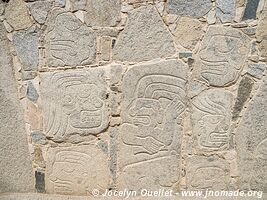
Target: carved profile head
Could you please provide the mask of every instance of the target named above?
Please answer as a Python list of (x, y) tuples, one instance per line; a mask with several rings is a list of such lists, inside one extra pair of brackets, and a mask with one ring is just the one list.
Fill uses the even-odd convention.
[(89, 28), (82, 24), (82, 22), (72, 14), (65, 11), (59, 8), (53, 10), (49, 18), (48, 25), (48, 30), (46, 40), (47, 44), (47, 48), (48, 66), (56, 67), (65, 66), (75, 66), (85, 64), (89, 64), (93, 62), (95, 58), (96, 48), (96, 38), (93, 31)]
[(201, 61), (196, 63), (200, 69), (200, 76), (207, 81), (210, 85), (215, 86), (226, 86), (235, 82), (239, 76), (244, 64), (250, 47), (250, 43), (248, 37), (242, 33), (234, 29), (230, 28), (225, 28), (213, 26), (208, 29), (208, 31), (203, 41), (199, 53), (199, 60)]

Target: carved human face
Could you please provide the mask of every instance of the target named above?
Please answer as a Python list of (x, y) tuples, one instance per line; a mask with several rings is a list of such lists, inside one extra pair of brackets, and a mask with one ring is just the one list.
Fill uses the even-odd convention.
[(147, 126), (154, 127), (162, 120), (159, 112), (161, 111), (161, 107), (159, 101), (153, 99), (139, 98), (132, 102), (129, 108), (129, 114), (131, 118), (134, 125), (139, 126)]
[(73, 14), (67, 13), (60, 9), (56, 9), (52, 11), (52, 16), (48, 24), (47, 42), (48, 64), (54, 67), (63, 66), (75, 66), (83, 64), (89, 64), (94, 60), (95, 56), (95, 37), (91, 29), (88, 28), (79, 21)]
[(90, 179), (92, 182), (92, 177), (95, 176), (93, 172), (89, 172), (88, 169), (90, 169), (86, 160), (91, 160), (90, 156), (82, 154), (75, 152), (71, 152), (71, 153), (63, 151), (57, 154), (54, 162), (52, 172), (49, 176), (49, 180), (53, 182), (54, 192), (60, 194), (84, 194), (86, 195), (90, 187)]
[(240, 33), (235, 30), (230, 29), (226, 29), (210, 28), (204, 40), (200, 50), (199, 55), (200, 61), (201, 69), (200, 73), (202, 77), (208, 81), (210, 85), (219, 86), (225, 86), (230, 84), (236, 81), (243, 66), (247, 55), (248, 49), (248, 44), (246, 44), (246, 40), (245, 36), (243, 37)]
[(96, 128), (101, 126), (102, 118), (102, 108), (104, 104), (103, 100), (99, 98), (97, 89), (96, 85), (92, 84), (81, 84), (77, 85), (73, 85), (69, 86), (65, 89), (65, 93), (62, 100), (62, 105), (64, 113), (69, 116), (69, 122), (72, 127), (77, 128)]

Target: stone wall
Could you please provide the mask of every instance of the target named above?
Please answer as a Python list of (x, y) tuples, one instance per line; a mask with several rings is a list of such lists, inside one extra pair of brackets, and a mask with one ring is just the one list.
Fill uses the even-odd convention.
[(267, 47), (267, 4), (262, 0), (175, 0), (11, 0), (0, 3), (0, 174), (0, 193), (24, 193), (34, 192), (61, 195), (90, 195), (95, 188), (102, 193), (107, 189), (112, 190), (170, 189), (176, 192), (183, 190), (254, 190), (267, 192), (267, 79), (266, 75)]

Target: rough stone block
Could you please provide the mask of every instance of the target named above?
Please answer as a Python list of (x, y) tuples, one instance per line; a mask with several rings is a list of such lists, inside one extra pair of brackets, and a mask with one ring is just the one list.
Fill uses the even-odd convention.
[(121, 15), (120, 11), (121, 9), (120, 0), (108, 0), (110, 1), (102, 0), (88, 0), (86, 5), (86, 9), (87, 13), (85, 19), (86, 24), (90, 26), (109, 27), (115, 26), (120, 20), (121, 19)]
[(236, 134), (236, 138), (238, 155), (238, 161), (240, 172), (240, 187), (243, 191), (245, 189), (252, 190), (258, 190), (266, 192), (267, 190), (267, 158), (266, 154), (267, 144), (267, 107), (266, 103), (267, 93), (267, 80), (266, 76), (265, 76), (261, 86), (256, 94), (251, 101), (245, 113), (242, 118)]
[(14, 44), (17, 55), (25, 71), (37, 71), (39, 61), (38, 46), (38, 35), (36, 30), (34, 27), (24, 31), (19, 31), (14, 34), (13, 39), (13, 44)]
[(148, 6), (136, 9), (130, 12), (128, 22), (123, 32), (120, 34), (113, 51), (114, 57), (113, 55), (114, 60), (126, 61), (133, 62), (138, 62), (150, 60), (161, 57), (165, 57), (170, 56), (175, 53), (175, 48), (171, 36), (163, 22), (160, 16), (156, 10), (153, 6)]
[(199, 18), (204, 16), (204, 15), (208, 13), (212, 6), (212, 2), (209, 0), (200, 0), (202, 1), (196, 0), (169, 0), (168, 3), (168, 12), (172, 14), (176, 14), (180, 16), (187, 16), (195, 18)]
[(30, 18), (29, 12), (27, 8), (26, 3), (22, 0), (11, 0), (6, 7), (5, 11), (5, 15), (6, 19), (11, 26), (16, 30), (20, 30), (25, 29), (30, 27), (33, 23)]

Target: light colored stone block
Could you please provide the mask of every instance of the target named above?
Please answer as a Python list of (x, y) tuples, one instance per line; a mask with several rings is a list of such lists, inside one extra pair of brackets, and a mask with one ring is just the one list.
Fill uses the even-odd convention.
[(229, 92), (223, 89), (209, 89), (201, 93), (192, 100), (193, 107), (192, 114), (193, 133), (197, 141), (196, 142), (196, 147), (201, 151), (213, 151), (224, 150), (229, 148), (231, 132), (230, 126), (231, 124), (231, 112), (233, 105), (233, 95)]
[(27, 8), (26, 3), (22, 0), (10, 0), (10, 1), (6, 7), (5, 12), (5, 16), (8, 22), (15, 30), (19, 30), (29, 28), (33, 23), (30, 18), (29, 12)]
[(108, 127), (109, 117), (107, 93), (107, 85), (105, 81), (105, 71), (102, 69), (89, 69), (87, 70), (73, 70), (66, 72), (44, 73), (41, 76), (41, 92), (42, 106), (44, 114), (45, 126), (45, 134), (55, 140), (63, 140), (69, 137), (69, 136), (77, 134), (81, 136), (96, 135)]
[(185, 86), (188, 70), (187, 66), (176, 60), (163, 61), (134, 66), (126, 72), (123, 78), (122, 87), (123, 94), (122, 107), (122, 112), (121, 112), (123, 124), (120, 128), (120, 140), (118, 165), (119, 165), (118, 179), (119, 189), (126, 188), (138, 191), (144, 188), (151, 189), (167, 188), (170, 189), (175, 187), (179, 180), (179, 165), (181, 137), (183, 128), (181, 122), (185, 108)]
[(163, 22), (160, 16), (156, 10), (154, 6), (148, 6), (146, 7), (142, 7), (134, 10), (129, 13), (129, 17), (128, 22), (124, 30), (119, 36), (114, 48), (113, 52), (114, 56), (113, 55), (114, 60), (126, 61), (133, 62), (138, 62), (150, 60), (161, 57), (167, 57), (173, 55), (175, 51), (174, 45), (171, 36)]
[(233, 84), (237, 80), (244, 65), (250, 48), (250, 39), (246, 35), (239, 31), (232, 28), (228, 28), (220, 26), (210, 26), (202, 42), (196, 61), (194, 65), (194, 71), (200, 79), (204, 80), (212, 86), (227, 86)]
[(47, 61), (48, 67), (54, 67), (73, 66), (90, 64), (95, 61), (96, 51), (96, 37), (94, 31), (85, 25), (71, 13), (69, 13), (60, 8), (55, 8), (52, 12), (48, 20), (48, 27), (46, 41), (46, 51)]
[(108, 165), (108, 159), (107, 155), (102, 152), (99, 148), (94, 145), (85, 145), (87, 146), (71, 147), (50, 148), (47, 153), (46, 164), (47, 162), (46, 181), (46, 192), (54, 194), (79, 195), (91, 195), (92, 189), (97, 189), (101, 192), (105, 191), (109, 187), (110, 181), (110, 177)]
[(121, 18), (120, 10), (121, 10), (120, 0), (108, 0), (110, 1), (102, 0), (87, 0), (86, 9), (87, 13), (85, 19), (86, 24), (90, 26), (109, 27), (115, 26), (120, 20)]
[(31, 163), (27, 141), (27, 137), (25, 127), (25, 123), (23, 119), (23, 113), (20, 104), (13, 72), (12, 59), (9, 48), (9, 44), (6, 36), (6, 32), (3, 23), (0, 21), (0, 44), (1, 48), (0, 53), (0, 119), (1, 123), (0, 128), (0, 193), (21, 192), (34, 192), (34, 184), (33, 171), (31, 167)]
[[(182, 17), (177, 21), (177, 25), (173, 33), (175, 37), (174, 36), (174, 40), (177, 44), (181, 44), (184, 47), (188, 49), (193, 50), (196, 45), (199, 41), (203, 34), (204, 33), (202, 24), (197, 20), (189, 18), (190, 17)], [(190, 31), (190, 35), (189, 33)]]
[(237, 149), (238, 153), (238, 157), (240, 172), (240, 187), (243, 191), (245, 189), (252, 190), (260, 190), (266, 192), (267, 190), (267, 158), (266, 154), (267, 144), (267, 107), (266, 103), (267, 93), (267, 80), (266, 75), (263, 80), (262, 84), (257, 93), (250, 102), (246, 111), (242, 118), (236, 134)]
[(223, 191), (227, 190), (229, 185), (230, 179), (230, 174), (229, 176), (230, 169), (230, 165), (226, 161), (215, 156), (213, 157), (197, 156), (193, 156), (186, 159), (186, 174), (187, 186), (189, 190), (200, 190)]

